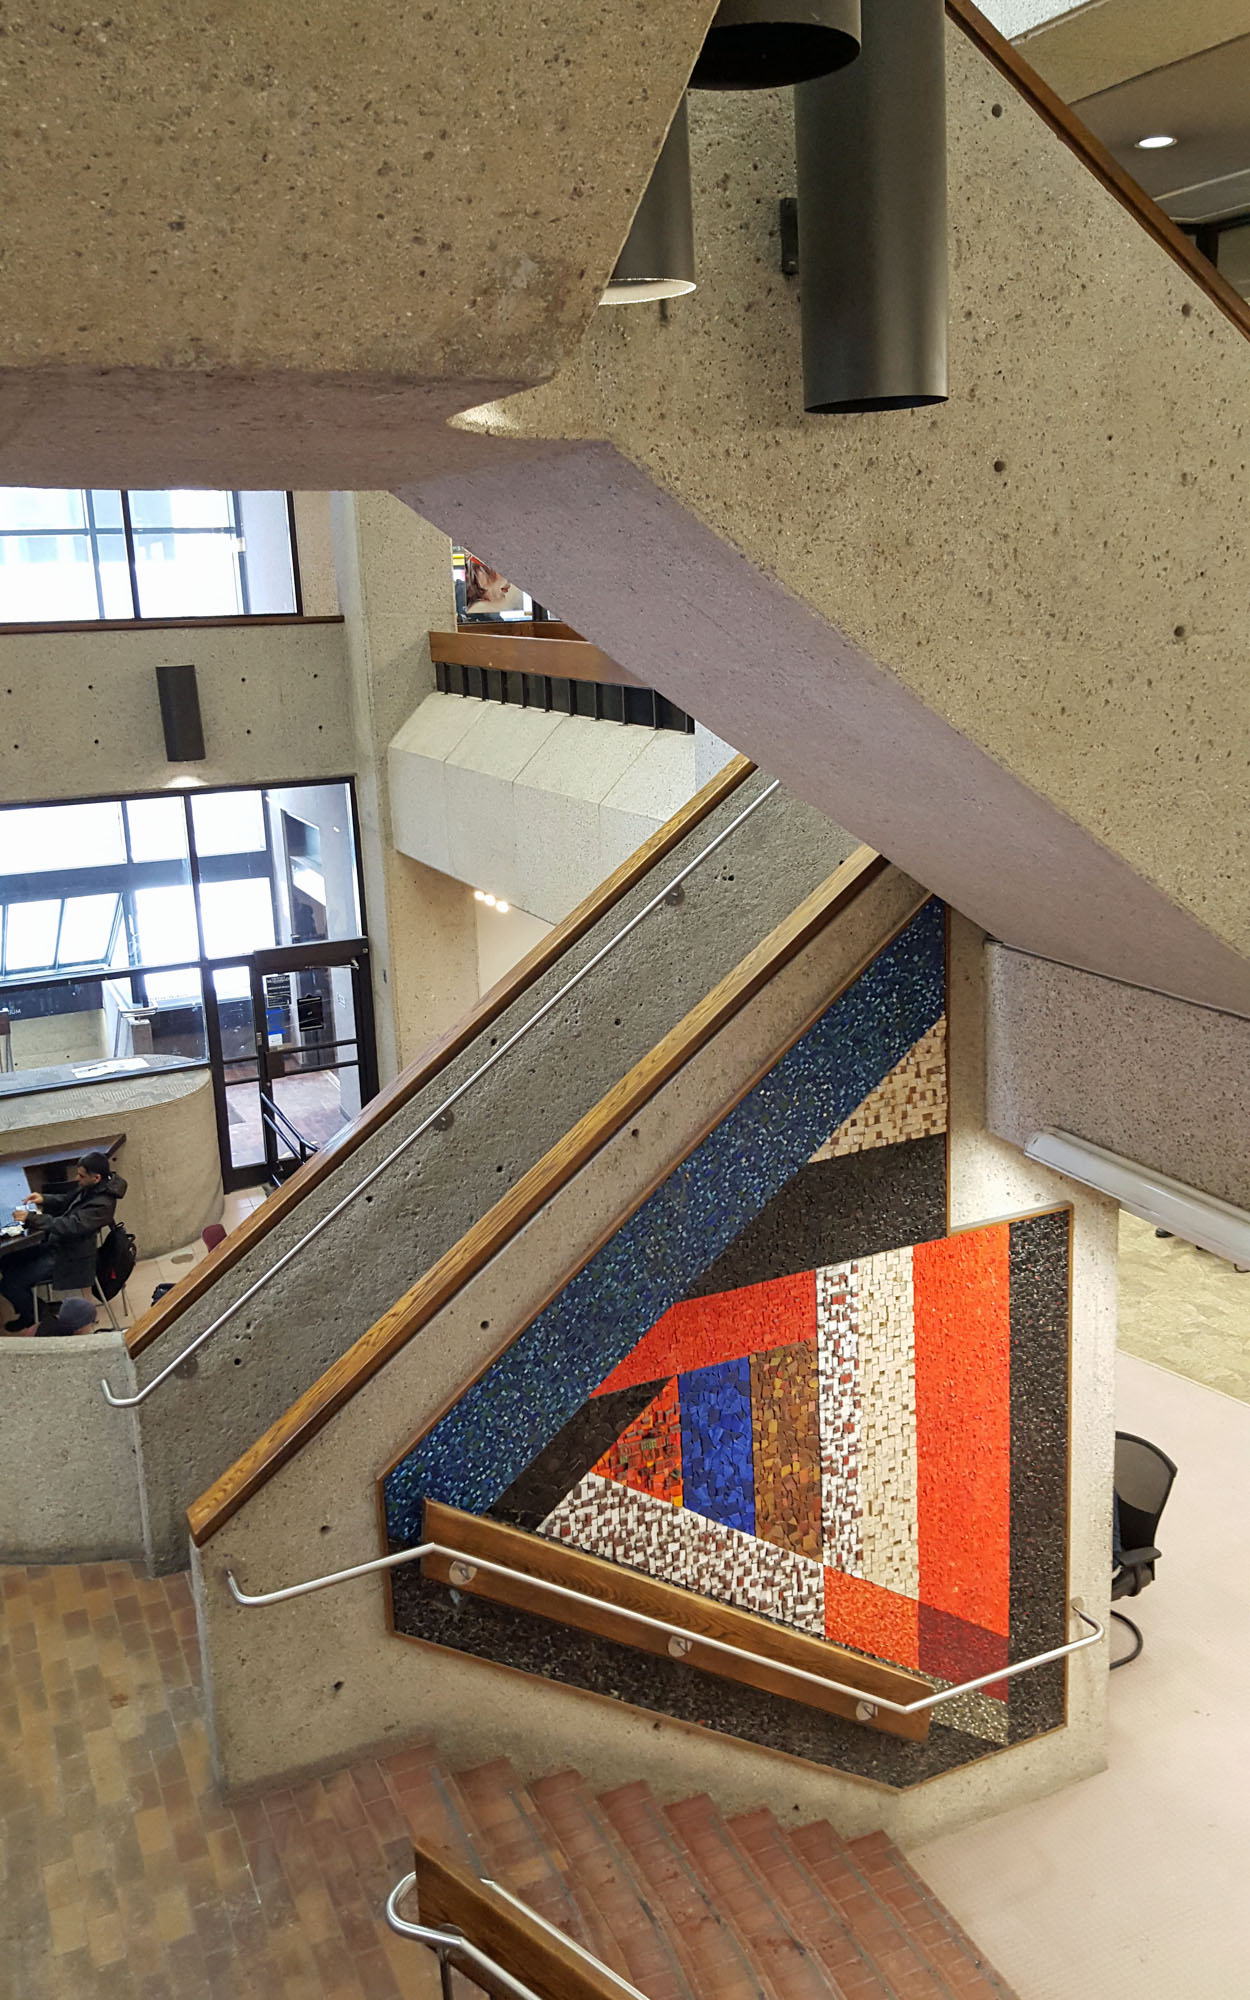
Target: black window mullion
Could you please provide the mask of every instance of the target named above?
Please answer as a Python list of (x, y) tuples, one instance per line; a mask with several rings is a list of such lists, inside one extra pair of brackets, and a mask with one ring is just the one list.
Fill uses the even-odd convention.
[(296, 519), (293, 493), (288, 490), (286, 496), (288, 531), (294, 598), (295, 614), (301, 618), (304, 614), (298, 546), (296, 531)]
[(60, 970), (60, 945), (67, 898), (62, 897), (59, 903), (57, 929), (53, 952), (49, 968), (51, 970)]
[(230, 494), (230, 506), (236, 540), (236, 559), (238, 568), (242, 615), (251, 615), (250, 588), (241, 511), (241, 499), (239, 491), (233, 489)]
[(200, 963), (202, 967), (208, 964), (200, 900), (201, 882), (200, 866), (195, 837), (191, 797), (184, 792), (183, 799), (188, 858), (196, 921)]
[(84, 496), (84, 508), (88, 532), (99, 620), (104, 621), (106, 615), (102, 582), (98, 534), (92, 489), (82, 489)]
[(133, 526), (131, 514), (129, 490), (120, 489), (120, 501), (132, 598), (133, 616), (137, 621), (141, 616)]

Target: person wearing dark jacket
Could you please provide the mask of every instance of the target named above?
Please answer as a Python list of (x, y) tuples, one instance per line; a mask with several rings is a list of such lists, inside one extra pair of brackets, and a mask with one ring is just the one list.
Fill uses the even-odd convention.
[(89, 1290), (95, 1281), (98, 1238), (111, 1226), (117, 1203), (126, 1191), (127, 1182), (113, 1171), (107, 1155), (87, 1152), (77, 1164), (72, 1191), (64, 1195), (30, 1194), (24, 1207), (13, 1212), (16, 1220), (23, 1222), (33, 1237), (30, 1247), (8, 1258), (0, 1268), (0, 1287), (13, 1306), (16, 1317), (4, 1324), (7, 1333), (30, 1332), (35, 1322), (34, 1287), (49, 1283), (58, 1292)]

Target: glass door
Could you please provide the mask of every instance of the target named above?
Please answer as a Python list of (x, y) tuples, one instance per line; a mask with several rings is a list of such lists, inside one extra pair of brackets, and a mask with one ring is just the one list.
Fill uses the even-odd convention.
[(285, 948), (255, 954), (251, 967), (251, 1005), (256, 1030), (259, 1106), (266, 1178), (278, 1182), (335, 1136), (377, 1089), (366, 946), (319, 945)]
[(346, 944), (317, 944), (260, 951), (240, 963), (214, 969), (212, 1044), (224, 1186), (228, 1189), (281, 1181), (336, 1134), (377, 1090), (367, 946), (358, 941)]

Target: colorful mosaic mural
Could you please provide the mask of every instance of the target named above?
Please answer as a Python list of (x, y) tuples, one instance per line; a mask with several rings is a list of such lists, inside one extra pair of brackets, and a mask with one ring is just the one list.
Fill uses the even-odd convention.
[[(945, 912), (931, 902), (387, 1478), (386, 1500), (393, 1543), (418, 1540), (425, 1497), (486, 1514), (698, 1593), (918, 1671), (941, 1687), (981, 1675), (1064, 1637), (1062, 1569), (1028, 1573), (1033, 1541), (1065, 1535), (1066, 1450), (1054, 1454), (1055, 1425), (1066, 1420), (1068, 1218), (1054, 1214), (945, 1235)], [(897, 1783), (911, 1782), (1061, 1720), (1062, 1678), (1017, 1700), (1018, 1683), (995, 1683), (944, 1711), (924, 1746), (877, 1736), (785, 1701), (717, 1682), (479, 1600), (458, 1600), (405, 1570), (394, 1584), (399, 1629)], [(1028, 1344), (1029, 1407), (1016, 1395), (1017, 1355)]]

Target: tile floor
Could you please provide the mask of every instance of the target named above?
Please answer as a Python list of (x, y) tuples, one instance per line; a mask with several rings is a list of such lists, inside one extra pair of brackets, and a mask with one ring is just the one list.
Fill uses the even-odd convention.
[[(208, 1253), (198, 1237), (192, 1244), (165, 1253), (160, 1257), (140, 1260), (127, 1284), (126, 1291), (130, 1309), (129, 1320), (122, 1310), (120, 1300), (115, 1302), (119, 1321), (124, 1324), (139, 1317), (150, 1305), (155, 1287), (163, 1283), (176, 1283), (194, 1264), (203, 1260)], [(222, 1224), (229, 1231), (236, 1227), (250, 1212), (264, 1201), (269, 1191), (264, 1185), (235, 1191), (225, 1196)], [(107, 1315), (102, 1315), (101, 1323), (107, 1326)]]
[(199, 1691), (194, 1612), (184, 1575), (151, 1582), (129, 1563), (0, 1570), (4, 1625), (0, 1645), (0, 2000), (435, 2000), (433, 1962), (421, 1947), (392, 1936), (379, 1914), (386, 1893), (411, 1865), (411, 1852), (388, 1767), (367, 1760), (328, 1779), (227, 1809), (213, 1794)]
[(1250, 1993), (1250, 1709), (1245, 1698), (1250, 1638), (1250, 1410), (1244, 1403), (1122, 1353), (1118, 1366), (1118, 1424), (1159, 1442), (1180, 1468), (1160, 1529), (1161, 1561), (1156, 1582), (1132, 1612), (1147, 1639), (1143, 1657), (1113, 1676), (1108, 1771), (1086, 1782), (910, 1852), (908, 1857), (1025, 2000), (1245, 2000)]

